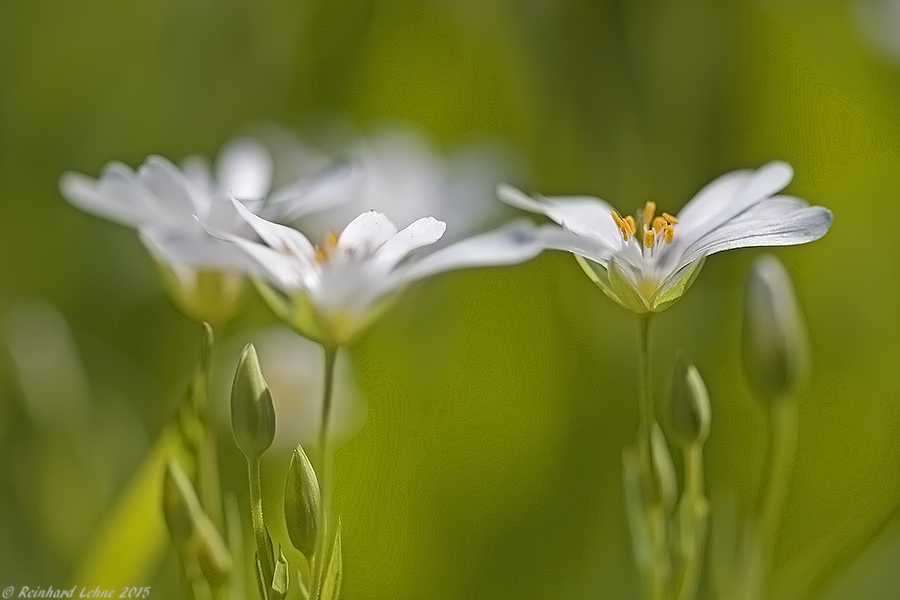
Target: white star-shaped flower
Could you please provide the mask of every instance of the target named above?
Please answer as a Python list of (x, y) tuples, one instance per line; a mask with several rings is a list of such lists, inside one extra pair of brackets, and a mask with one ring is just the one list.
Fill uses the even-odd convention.
[[(106, 164), (98, 180), (70, 171), (60, 179), (60, 191), (71, 203), (87, 212), (136, 229), (142, 241), (164, 270), (164, 280), (181, 305), (194, 313), (200, 300), (203, 273), (211, 271), (227, 274), (243, 273), (256, 266), (247, 256), (233, 245), (209, 235), (204, 228), (226, 231), (233, 235), (254, 235), (253, 231), (235, 211), (231, 198), (237, 198), (252, 210), (273, 218), (295, 218), (343, 201), (341, 172), (332, 171), (287, 185), (271, 193), (272, 161), (268, 152), (260, 143), (248, 138), (238, 138), (224, 148), (218, 159), (214, 176), (205, 160), (196, 156), (185, 159), (182, 169), (161, 156), (151, 156), (135, 171), (118, 161)], [(232, 276), (226, 286), (233, 290), (237, 285), (237, 278)], [(217, 287), (222, 288), (224, 278), (216, 277)]]
[(400, 231), (384, 214), (373, 211), (363, 213), (350, 222), (340, 234), (332, 233), (317, 247), (297, 230), (267, 221), (251, 212), (239, 202), (234, 202), (235, 208), (261, 239), (262, 243), (212, 230), (213, 234), (232, 242), (257, 263), (254, 271), (272, 284), (259, 286), (263, 295), (279, 316), (301, 333), (327, 347), (335, 347), (348, 343), (379, 314), (396, 292), (411, 282), (442, 272), (461, 268), (513, 264), (532, 258), (543, 249), (535, 228), (525, 223), (516, 223), (452, 244), (421, 257), (413, 256), (414, 252), (438, 242), (446, 228), (445, 223), (432, 217), (420, 218)]
[(531, 197), (510, 186), (503, 185), (497, 190), (501, 199), (511, 205), (547, 216), (563, 227), (548, 226), (542, 229), (541, 235), (546, 247), (572, 252), (590, 278), (610, 297), (624, 307), (638, 314), (661, 312), (681, 297), (693, 282), (707, 256), (725, 250), (744, 247), (795, 245), (817, 240), (826, 233), (832, 222), (832, 211), (820, 206), (812, 206), (798, 198), (778, 194), (791, 180), (793, 172), (788, 164), (775, 161), (755, 170), (739, 170), (721, 176), (702, 189), (675, 217), (666, 213), (657, 214), (655, 204), (649, 201), (637, 217), (623, 217), (604, 201), (593, 197)]

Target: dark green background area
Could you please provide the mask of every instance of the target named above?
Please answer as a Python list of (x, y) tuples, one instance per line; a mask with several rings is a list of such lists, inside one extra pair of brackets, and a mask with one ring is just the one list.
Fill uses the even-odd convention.
[[(213, 156), (227, 139), (251, 123), (276, 121), (312, 134), (323, 121), (341, 119), (365, 129), (385, 119), (412, 120), (448, 146), (474, 136), (496, 136), (517, 146), (530, 169), (528, 190), (599, 195), (628, 213), (650, 198), (673, 214), (703, 185), (723, 172), (783, 158), (797, 171), (788, 192), (833, 209), (835, 224), (823, 241), (776, 251), (792, 273), (809, 321), (814, 356), (812, 378), (800, 397), (799, 449), (775, 551), (775, 587), (787, 597), (808, 582), (830, 598), (891, 598), (900, 534), (891, 528), (846, 576), (834, 575), (900, 502), (900, 402), (897, 341), (900, 336), (900, 255), (896, 209), (900, 188), (900, 66), (865, 40), (849, 1), (646, 2), (514, 0), (195, 0), (50, 2), (2, 0), (0, 16), (0, 318), (25, 301), (43, 298), (67, 318), (97, 397), (88, 422), (38, 423), (23, 406), (6, 350), (0, 361), (0, 585), (65, 586), (112, 503), (158, 432), (172, 417), (198, 353), (198, 328), (169, 304), (134, 233), (79, 212), (60, 197), (56, 182), (65, 169), (94, 174), (111, 158), (135, 166), (153, 152), (175, 159), (197, 152)], [(344, 596), (348, 600), (444, 598), (636, 598), (620, 485), (621, 451), (637, 430), (634, 318), (601, 295), (567, 254), (548, 253), (522, 266), (442, 275), (416, 285), (351, 349), (369, 406), (366, 427), (336, 455), (335, 507), (343, 518), (345, 555)], [(706, 455), (712, 498), (733, 498), (743, 513), (752, 505), (762, 472), (766, 421), (740, 373), (741, 292), (747, 267), (758, 250), (744, 250), (711, 257), (690, 294), (656, 321), (653, 349), (658, 392), (678, 348), (697, 364), (711, 391), (714, 421)], [(143, 581), (159, 599), (175, 592), (171, 555)], [(228, 447), (224, 429), (225, 483), (242, 494), (244, 464)], [(274, 320), (258, 300), (225, 336)], [(288, 456), (269, 456), (271, 505), (278, 501)], [(89, 466), (68, 450), (89, 437)]]

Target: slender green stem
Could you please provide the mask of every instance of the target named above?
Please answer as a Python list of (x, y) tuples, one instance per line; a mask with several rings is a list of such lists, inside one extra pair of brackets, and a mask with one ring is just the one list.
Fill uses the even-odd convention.
[(783, 398), (774, 402), (771, 407), (770, 420), (771, 436), (769, 453), (770, 457), (769, 469), (763, 502), (760, 508), (760, 519), (759, 524), (761, 551), (770, 556), (778, 526), (796, 450), (798, 430), (798, 408), (795, 398)]
[(196, 483), (204, 510), (218, 529), (222, 530), (224, 525), (218, 460), (216, 420), (210, 396), (209, 375), (212, 346), (214, 338), (211, 326), (205, 324), (203, 350), (200, 362), (195, 373), (193, 384), (193, 405), (203, 427), (203, 436), (198, 448), (195, 449), (198, 469)]
[(748, 532), (749, 540), (749, 566), (746, 570), (748, 579), (743, 588), (748, 591), (748, 598), (763, 598), (768, 596), (769, 577), (774, 542), (789, 481), (797, 444), (798, 422), (798, 408), (795, 398), (782, 397), (773, 399), (770, 405), (770, 424), (767, 448), (767, 457), (764, 484), (760, 489), (757, 505), (757, 519), (755, 523), (755, 530)]
[(258, 555), (261, 565), (266, 591), (270, 588), (274, 574), (274, 559), (264, 522), (261, 489), (260, 457), (248, 458), (248, 463), (252, 526), (255, 534)]
[(646, 475), (652, 474), (652, 467), (650, 434), (653, 415), (652, 382), (650, 345), (652, 314), (637, 315), (638, 335), (638, 352), (637, 356), (638, 372), (639, 412), (638, 455)]
[[(319, 426), (317, 456), (320, 469), (324, 469), (327, 454), (328, 428), (331, 413), (334, 381), (334, 372), (337, 354), (337, 348), (324, 346), (324, 382), (321, 416)], [(322, 477), (323, 473), (319, 473), (319, 477)]]
[(330, 486), (329, 475), (330, 471), (328, 441), (328, 428), (331, 414), (334, 383), (335, 367), (338, 348), (324, 346), (324, 370), (323, 395), (318, 437), (318, 446), (316, 454), (316, 462), (314, 466), (319, 483), (322, 500), (321, 505), (322, 509), (321, 522), (325, 522), (324, 516), (330, 507)]
[[(681, 523), (682, 527), (689, 527), (691, 531), (685, 545), (682, 549), (683, 555), (682, 577), (678, 593), (678, 600), (693, 600), (696, 596), (703, 565), (708, 519), (708, 502), (705, 496), (702, 445), (697, 442), (684, 448), (685, 484), (680, 509), (683, 513)], [(686, 536), (688, 532), (682, 532), (682, 537)]]

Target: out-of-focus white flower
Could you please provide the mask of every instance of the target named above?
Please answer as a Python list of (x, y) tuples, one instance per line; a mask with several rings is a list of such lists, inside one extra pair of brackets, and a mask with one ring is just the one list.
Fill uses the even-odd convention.
[(426, 133), (409, 125), (392, 125), (382, 127), (348, 144), (344, 153), (354, 168), (354, 194), (348, 202), (306, 218), (297, 227), (316, 240), (328, 231), (337, 229), (365, 211), (375, 210), (384, 214), (394, 223), (410, 223), (422, 215), (430, 215), (446, 223), (448, 229), (437, 245), (446, 244), (464, 237), (486, 226), (499, 215), (503, 207), (496, 202), (495, 191), (497, 185), (517, 175), (513, 152), (499, 143), (486, 141), (467, 144), (443, 153)]
[(900, 0), (854, 0), (853, 7), (857, 23), (866, 40), (893, 61), (900, 61)]
[(538, 254), (542, 248), (536, 228), (526, 223), (515, 223), (447, 246), (422, 257), (413, 257), (414, 252), (439, 240), (445, 231), (446, 224), (432, 217), (418, 219), (400, 231), (383, 213), (371, 211), (358, 215), (340, 234), (330, 233), (320, 246), (315, 246), (300, 231), (264, 220), (235, 200), (235, 208), (261, 239), (262, 243), (219, 231), (210, 232), (234, 243), (256, 262), (253, 272), (265, 278), (273, 286), (260, 285), (260, 291), (278, 315), (298, 331), (329, 348), (347, 344), (379, 314), (393, 294), (409, 283), (440, 272), (469, 267), (503, 265), (521, 262)]
[[(324, 355), (321, 346), (298, 335), (285, 326), (276, 326), (241, 337), (247, 341), (252, 340), (257, 351), (261, 368), (272, 395), (277, 423), (274, 446), (284, 449), (294, 448), (300, 442), (307, 449), (315, 447), (322, 413)], [(350, 354), (339, 352), (335, 366), (334, 385), (328, 431), (330, 446), (348, 440), (362, 428), (366, 414), (365, 398), (355, 378)], [(218, 384), (223, 397), (227, 397), (227, 390), (241, 344), (235, 344), (227, 359), (231, 366), (221, 370), (223, 375)]]
[(606, 202), (594, 197), (530, 197), (510, 186), (500, 186), (498, 193), (502, 200), (514, 206), (546, 215), (563, 227), (546, 227), (540, 233), (547, 247), (573, 252), (590, 278), (611, 298), (624, 307), (638, 314), (661, 312), (681, 297), (693, 282), (707, 256), (725, 250), (744, 247), (792, 245), (806, 243), (821, 238), (831, 226), (832, 214), (827, 208), (809, 205), (801, 199), (778, 194), (790, 181), (794, 173), (788, 163), (771, 162), (756, 170), (740, 170), (723, 175), (706, 186), (674, 217), (665, 212), (657, 216), (655, 203), (649, 201), (636, 217), (622, 217)]
[(179, 303), (190, 313), (205, 312), (216, 296), (236, 294), (240, 286), (239, 274), (251, 269), (253, 264), (244, 253), (232, 245), (209, 235), (204, 228), (226, 231), (233, 235), (254, 235), (253, 231), (235, 211), (231, 198), (236, 198), (252, 210), (273, 219), (297, 218), (344, 200), (342, 170), (327, 172), (285, 186), (271, 193), (272, 160), (267, 150), (259, 143), (249, 138), (238, 138), (226, 146), (219, 157), (214, 174), (202, 157), (185, 159), (182, 170), (163, 157), (151, 156), (135, 172), (120, 162), (107, 163), (98, 179), (68, 171), (60, 180), (60, 190), (70, 202), (85, 211), (136, 229), (142, 241), (162, 268), (163, 279)]

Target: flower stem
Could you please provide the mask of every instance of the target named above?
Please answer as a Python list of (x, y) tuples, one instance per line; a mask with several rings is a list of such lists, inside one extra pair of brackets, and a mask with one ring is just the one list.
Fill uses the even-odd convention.
[(770, 411), (770, 421), (767, 468), (764, 487), (760, 491), (757, 510), (758, 519), (755, 532), (751, 565), (755, 567), (748, 570), (751, 577), (751, 584), (746, 588), (756, 590), (757, 598), (767, 597), (768, 577), (771, 567), (771, 556), (796, 450), (798, 430), (798, 408), (796, 399), (783, 397), (772, 400)]
[(261, 490), (260, 457), (248, 458), (248, 463), (251, 510), (251, 518), (257, 545), (257, 555), (261, 565), (264, 580), (263, 584), (267, 592), (272, 583), (274, 572), (274, 558), (264, 522)]
[(652, 382), (650, 347), (650, 342), (652, 314), (637, 315), (638, 335), (638, 351), (637, 355), (638, 373), (639, 411), (638, 454), (641, 464), (647, 475), (652, 473), (650, 438), (651, 425), (653, 417)]
[(318, 446), (316, 454), (317, 459), (315, 468), (323, 499), (323, 505), (327, 503), (327, 488), (328, 450), (327, 446), (328, 440), (328, 428), (332, 405), (335, 366), (337, 355), (337, 347), (323, 346), (324, 352), (324, 386), (318, 437)]
[(708, 522), (708, 503), (704, 491), (704, 474), (702, 444), (696, 443), (684, 447), (684, 462), (685, 478), (684, 491), (679, 509), (682, 527), (690, 528), (690, 533), (683, 531), (681, 537), (688, 536), (682, 550), (683, 567), (682, 576), (677, 598), (681, 600), (693, 600), (696, 596), (702, 571)]

